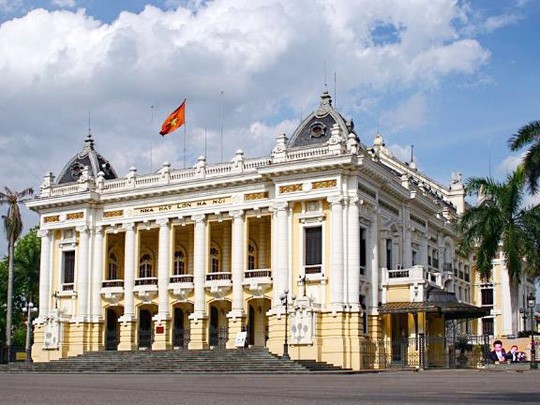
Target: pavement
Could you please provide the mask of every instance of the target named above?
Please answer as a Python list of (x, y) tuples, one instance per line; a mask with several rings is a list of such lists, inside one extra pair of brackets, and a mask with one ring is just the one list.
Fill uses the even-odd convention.
[(433, 370), (413, 372), (392, 372), (346, 375), (221, 375), (217, 374), (187, 375), (140, 374), (136, 375), (106, 374), (86, 374), (0, 373), (0, 404), (73, 404), (77, 405), (96, 404), (191, 404), (247, 405), (272, 404), (297, 405), (314, 404), (494, 404), (540, 403), (540, 371)]

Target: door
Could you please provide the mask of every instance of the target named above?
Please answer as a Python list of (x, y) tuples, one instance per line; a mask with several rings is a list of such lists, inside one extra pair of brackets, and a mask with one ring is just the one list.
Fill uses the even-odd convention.
[(107, 309), (106, 316), (106, 325), (105, 342), (105, 346), (106, 350), (117, 350), (119, 333), (118, 332), (118, 317), (117, 312), (113, 309)]
[(139, 329), (138, 333), (139, 341), (139, 348), (151, 348), (152, 342), (152, 316), (150, 312), (145, 309), (141, 309), (139, 315)]
[(180, 308), (175, 308), (174, 311), (173, 339), (173, 347), (178, 348), (187, 348), (187, 340), (185, 335), (184, 324), (184, 311)]

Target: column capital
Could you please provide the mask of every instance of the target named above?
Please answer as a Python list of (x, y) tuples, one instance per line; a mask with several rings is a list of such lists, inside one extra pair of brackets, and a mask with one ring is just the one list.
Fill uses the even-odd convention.
[(81, 225), (83, 226), (78, 226), (75, 228), (77, 232), (81, 234), (85, 234), (89, 231), (89, 227), (85, 225)]
[(283, 211), (288, 209), (289, 205), (287, 201), (276, 201), (272, 203), (269, 208), (271, 212)]
[(341, 205), (344, 199), (345, 198), (341, 195), (333, 195), (327, 197), (327, 200), (332, 206), (337, 205)]
[(229, 212), (229, 214), (232, 218), (237, 219), (243, 219), (244, 213), (244, 211), (242, 210), (233, 210)]
[(127, 231), (134, 231), (135, 227), (135, 223), (133, 222), (122, 223), (122, 228), (123, 228)]
[(37, 233), (37, 236), (41, 238), (49, 237), (51, 234), (52, 233), (48, 230), (39, 229)]
[(202, 223), (206, 221), (206, 215), (204, 214), (197, 214), (190, 217), (194, 222), (198, 223)]
[(357, 195), (353, 195), (348, 198), (348, 201), (349, 205), (361, 205), (363, 204), (363, 200), (360, 199)]
[(100, 225), (96, 226), (92, 229), (94, 235), (103, 235), (104, 229), (104, 227)]
[(161, 218), (156, 220), (156, 224), (157, 224), (161, 227), (168, 227), (169, 223), (169, 219), (167, 218)]

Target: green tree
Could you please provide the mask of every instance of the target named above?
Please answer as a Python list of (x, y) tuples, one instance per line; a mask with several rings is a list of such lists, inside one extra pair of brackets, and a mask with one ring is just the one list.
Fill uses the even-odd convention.
[[(537, 272), (538, 250), (530, 247), (538, 245), (539, 234), (537, 232), (539, 213), (538, 205), (530, 210), (523, 207), (525, 196), (525, 174), (521, 165), (515, 172), (507, 176), (505, 182), (497, 182), (490, 178), (470, 178), (466, 184), (466, 191), (468, 195), (478, 195), (480, 201), (478, 205), (467, 210), (459, 220), (458, 227), (460, 234), (460, 249), (465, 255), (474, 249), (476, 253), (476, 267), (482, 280), (487, 281), (491, 278), (492, 270), (492, 263), (500, 249), (505, 257), (510, 281), (510, 294), (513, 308), (517, 307), (518, 291), (518, 285), (523, 274), (533, 274)], [(513, 319), (516, 326), (518, 319)]]
[[(26, 299), (31, 299), (37, 308), (38, 304), (40, 253), (41, 242), (37, 234), (37, 227), (33, 227), (29, 232), (19, 239), (16, 245), (14, 253), (13, 299), (14, 305), (13, 311), (12, 332), (12, 340), (13, 346), (23, 346), (25, 342), (25, 335), (26, 331), (25, 320), (25, 314), (21, 311)], [(4, 332), (6, 311), (7, 293), (7, 289), (0, 289), (0, 302), (5, 304), (0, 304), (0, 331)], [(8, 275), (8, 259), (6, 255), (0, 262), (0, 285), (4, 286), (7, 285)], [(4, 345), (5, 333), (0, 333), (0, 344)]]
[(8, 242), (8, 271), (7, 294), (6, 323), (6, 343), (8, 354), (11, 347), (11, 333), (13, 305), (13, 276), (14, 254), (15, 243), (21, 234), (23, 227), (19, 204), (24, 203), (33, 192), (32, 188), (25, 189), (19, 192), (10, 190), (8, 187), (5, 187), (5, 192), (0, 192), (0, 205), (4, 204), (8, 205), (7, 215), (3, 216), (6, 235)]
[(512, 151), (516, 151), (521, 149), (526, 146), (530, 146), (524, 157), (523, 164), (528, 185), (533, 194), (538, 191), (540, 175), (540, 121), (533, 121), (519, 129), (509, 140), (509, 146)]

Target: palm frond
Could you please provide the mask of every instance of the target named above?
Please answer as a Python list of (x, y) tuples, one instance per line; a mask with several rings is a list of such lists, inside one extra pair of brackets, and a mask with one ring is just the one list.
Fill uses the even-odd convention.
[(524, 146), (529, 144), (533, 142), (540, 142), (540, 121), (533, 121), (522, 127), (509, 139), (508, 143), (511, 150), (514, 151), (521, 149)]

